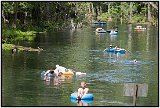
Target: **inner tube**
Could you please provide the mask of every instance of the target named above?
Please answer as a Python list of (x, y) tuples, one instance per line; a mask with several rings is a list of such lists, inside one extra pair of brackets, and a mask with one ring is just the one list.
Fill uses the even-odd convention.
[[(93, 94), (89, 93), (88, 94), (84, 94), (81, 99), (82, 100), (93, 100), (94, 96)], [(77, 93), (72, 93), (70, 97), (72, 99), (77, 99)]]
[(120, 53), (121, 54), (125, 54), (126, 50), (122, 49), (118, 50), (115, 50), (115, 54)]
[(120, 49), (108, 48), (109, 49), (105, 49), (104, 52), (113, 53), (118, 54), (116, 53), (125, 54), (126, 52), (126, 50), (124, 49)]
[(109, 48), (104, 50), (105, 52), (109, 52), (114, 53), (116, 51), (112, 48)]
[(42, 71), (41, 74), (41, 79), (43, 80), (45, 76), (44, 77), (45, 71)]
[(111, 32), (108, 34), (113, 35), (117, 35), (119, 33), (117, 32)]
[(145, 30), (147, 28), (133, 28), (136, 30)]
[[(44, 73), (45, 75), (46, 71), (42, 71), (41, 74), (41, 78), (43, 81), (45, 77)], [(47, 77), (51, 78), (55, 76), (54, 74), (49, 73), (48, 72)]]
[(70, 71), (66, 71), (68, 72), (63, 72), (63, 75), (74, 75), (74, 72)]
[[(105, 31), (109, 33), (112, 31), (110, 30)], [(118, 33), (118, 31), (116, 30), (114, 31)]]
[(101, 31), (97, 31), (97, 33), (106, 33), (108, 31), (102, 30)]
[[(93, 102), (93, 100), (79, 100), (80, 101), (82, 101), (82, 103), (87, 103), (88, 104)], [(71, 98), (70, 98), (71, 102), (75, 103), (79, 103), (77, 102), (79, 101), (75, 99)]]

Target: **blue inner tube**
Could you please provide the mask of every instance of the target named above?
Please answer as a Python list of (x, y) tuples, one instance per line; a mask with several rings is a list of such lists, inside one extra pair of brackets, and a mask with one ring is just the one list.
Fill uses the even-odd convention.
[(107, 52), (112, 53), (118, 54), (116, 53), (125, 54), (126, 52), (126, 50), (122, 49), (117, 49), (109, 48), (103, 51)]
[[(89, 93), (84, 95), (83, 95), (81, 99), (82, 100), (93, 100), (94, 96), (93, 94)], [(77, 93), (72, 93), (70, 97), (72, 99), (77, 99)]]
[[(105, 31), (109, 33), (112, 31), (110, 30)], [(117, 29), (115, 32), (119, 33), (118, 32)]]
[[(83, 102), (81, 103), (87, 103), (88, 104), (93, 102), (93, 100), (79, 100)], [(76, 103), (78, 103), (78, 100), (71, 98), (70, 97), (71, 102)]]
[(117, 35), (119, 33), (117, 32), (111, 32), (108, 34), (113, 35)]
[(106, 52), (110, 52), (114, 53), (116, 51), (114, 49), (110, 48), (109, 48), (104, 51)]
[(121, 54), (125, 54), (126, 50), (122, 49), (120, 50), (115, 50), (115, 54), (120, 53)]

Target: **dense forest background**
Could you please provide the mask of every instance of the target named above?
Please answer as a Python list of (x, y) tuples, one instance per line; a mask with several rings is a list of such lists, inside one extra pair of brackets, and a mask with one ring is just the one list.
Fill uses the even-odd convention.
[(158, 1), (156, 2), (52, 2), (49, 1), (45, 2), (22, 2), (18, 1), (20, 2), (1, 2), (2, 8), (2, 36), (3, 42), (9, 42), (19, 35), (29, 34), (27, 35), (34, 34), (29, 32), (30, 31), (36, 31), (36, 32), (52, 30), (71, 29), (82, 28), (83, 26), (91, 23), (98, 20), (105, 21), (110, 21), (124, 23), (148, 23), (155, 26), (158, 26), (158, 19), (159, 11), (158, 7), (159, 3)]

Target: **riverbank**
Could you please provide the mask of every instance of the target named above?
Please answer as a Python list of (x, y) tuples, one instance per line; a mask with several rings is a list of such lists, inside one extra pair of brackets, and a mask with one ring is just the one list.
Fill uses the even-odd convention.
[(33, 31), (24, 31), (17, 29), (11, 28), (7, 27), (9, 28), (3, 28), (2, 31), (2, 50), (11, 50), (17, 45), (12, 44), (17, 41), (17, 42), (20, 41), (33, 41), (35, 37), (37, 32)]
[(17, 51), (37, 51), (38, 52), (43, 51), (43, 49), (38, 47), (36, 50), (36, 48), (26, 47), (17, 45), (19, 46), (17, 46), (13, 44), (8, 44), (4, 43), (6, 44), (2, 44), (2, 50), (14, 50), (15, 49)]

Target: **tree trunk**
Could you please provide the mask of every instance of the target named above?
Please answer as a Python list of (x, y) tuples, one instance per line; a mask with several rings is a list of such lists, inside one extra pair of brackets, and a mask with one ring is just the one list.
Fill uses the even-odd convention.
[(121, 18), (120, 16), (121, 25), (123, 23), (122, 12), (121, 13)]
[(14, 4), (14, 19), (13, 28), (16, 28), (17, 24), (17, 14), (18, 6), (19, 2), (13, 2)]
[(50, 15), (49, 10), (49, 2), (46, 2), (46, 14), (45, 12), (46, 16), (46, 20), (49, 21), (49, 13)]
[(24, 23), (25, 26), (27, 23), (27, 12), (25, 12)]
[(88, 7), (88, 11), (90, 15), (91, 12), (91, 4), (89, 2)]
[(122, 9), (123, 3), (121, 1), (121, 8), (120, 19), (121, 25), (123, 21), (123, 16)]
[(132, 21), (132, 2), (130, 2), (130, 8), (129, 19), (130, 24)]
[(103, 13), (102, 12), (102, 8), (103, 7), (99, 6), (99, 14)]
[(110, 3), (108, 3), (108, 13), (110, 13)]
[(95, 12), (96, 18), (98, 15), (98, 13), (97, 6), (95, 6)]
[(41, 20), (41, 16), (40, 3), (38, 2), (36, 2), (35, 1), (34, 6), (32, 10), (32, 19), (33, 21), (32, 22), (34, 26), (39, 25), (39, 24)]
[(4, 14), (4, 10), (2, 8), (2, 17), (4, 21), (5, 24), (6, 22), (5, 15)]
[(91, 8), (93, 16), (95, 14), (94, 11), (94, 7), (92, 2), (91, 4)]
[(148, 3), (148, 22), (152, 21), (151, 20), (151, 16), (150, 7), (150, 3)]
[(99, 10), (99, 6), (96, 6), (97, 14), (98, 17), (100, 13)]
[(74, 24), (73, 19), (71, 19), (71, 29), (75, 29), (75, 25)]

